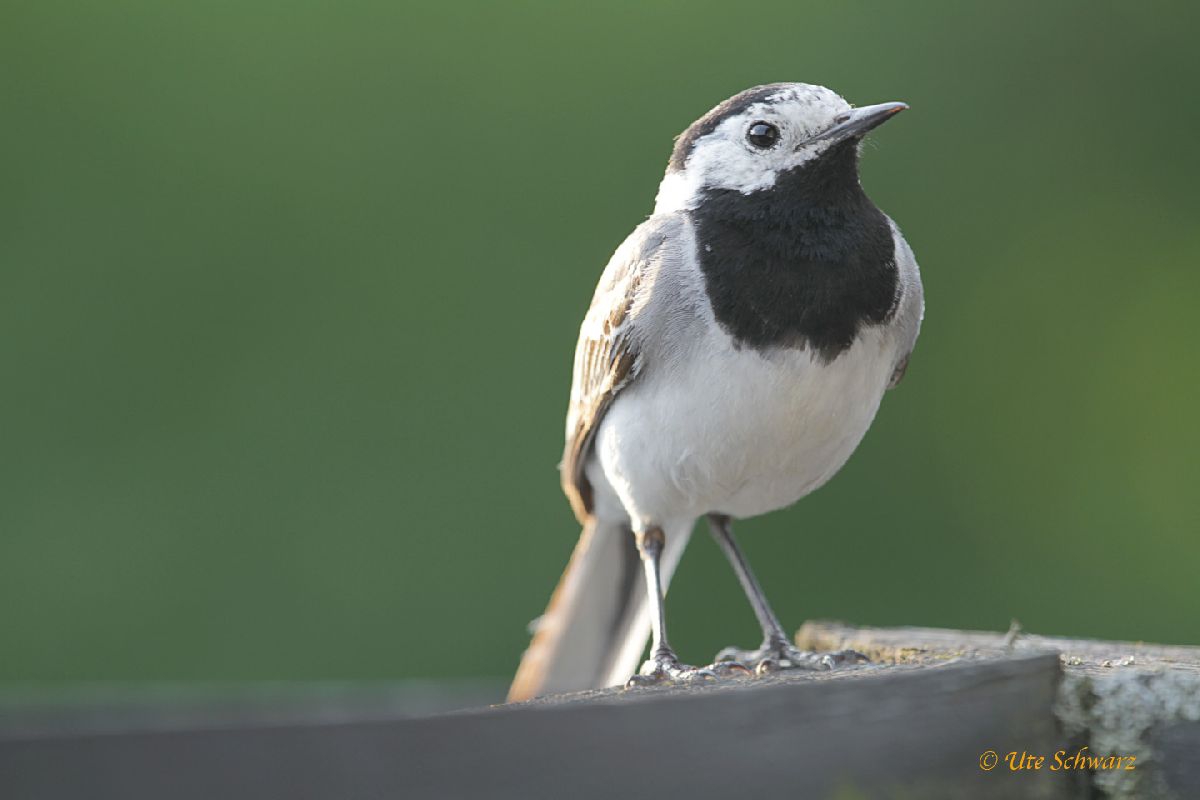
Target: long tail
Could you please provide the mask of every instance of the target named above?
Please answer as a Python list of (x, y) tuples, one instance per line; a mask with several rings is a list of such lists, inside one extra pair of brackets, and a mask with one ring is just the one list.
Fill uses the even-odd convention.
[[(521, 661), (508, 695), (509, 701), (518, 701), (545, 694), (589, 689), (623, 684), (637, 669), (643, 657), (651, 627), (643, 570), (633, 534), (626, 522), (608, 523), (592, 519), (584, 526), (579, 541), (542, 617), (536, 622), (534, 636)], [(690, 535), (690, 526), (687, 530), (669, 531), (662, 560), (664, 592)]]

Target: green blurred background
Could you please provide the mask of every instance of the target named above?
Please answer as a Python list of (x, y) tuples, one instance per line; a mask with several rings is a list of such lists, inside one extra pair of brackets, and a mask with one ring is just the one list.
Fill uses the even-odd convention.
[[(864, 444), (832, 484), (790, 510), (741, 524), (747, 552), (789, 626), (807, 617), (1004, 630), (1013, 616), (1037, 633), (1200, 643), (1196, 577), (1200, 568), (1198, 304), (1200, 293), (1197, 16), (1194, 4), (1065, 2), (483, 4), (364, 2), (7, 2), (0, 11), (0, 367), (0, 681), (22, 682), (503, 677), (511, 672), (578, 534), (555, 478), (576, 330), (608, 254), (648, 212), (675, 133), (722, 98), (755, 83), (796, 80), (828, 84), (856, 104), (905, 99), (913, 110), (879, 132), (864, 153), (864, 184), (902, 226), (923, 267), (929, 310), (906, 382), (890, 395)], [(673, 637), (686, 660), (704, 661), (725, 644), (756, 642), (754, 619), (709, 537), (695, 538), (669, 598)]]

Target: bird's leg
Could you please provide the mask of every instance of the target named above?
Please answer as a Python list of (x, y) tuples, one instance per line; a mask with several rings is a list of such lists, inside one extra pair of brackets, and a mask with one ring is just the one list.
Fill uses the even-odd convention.
[(637, 533), (637, 544), (644, 568), (648, 595), (651, 608), (652, 640), (650, 658), (642, 671), (668, 671), (680, 668), (680, 662), (666, 638), (665, 625), (665, 606), (661, 583), (660, 562), (665, 543), (665, 537), (661, 528), (654, 527)]
[(765, 640), (758, 650), (723, 649), (717, 656), (717, 662), (738, 662), (761, 673), (783, 668), (793, 668), (823, 670), (844, 664), (850, 664), (867, 661), (866, 656), (851, 650), (829, 653), (817, 653), (800, 650), (792, 644), (774, 612), (733, 535), (730, 517), (711, 513), (708, 518), (712, 534), (731, 564), (759, 622)]
[(639, 674), (632, 677), (627, 684), (628, 687), (649, 685), (671, 681), (687, 681), (706, 680), (715, 677), (715, 673), (708, 669), (698, 669), (682, 664), (667, 640), (665, 628), (665, 606), (662, 589), (660, 566), (661, 555), (665, 544), (665, 535), (660, 527), (650, 527), (636, 533), (637, 545), (643, 563), (651, 611), (652, 637), (650, 657), (642, 666)]

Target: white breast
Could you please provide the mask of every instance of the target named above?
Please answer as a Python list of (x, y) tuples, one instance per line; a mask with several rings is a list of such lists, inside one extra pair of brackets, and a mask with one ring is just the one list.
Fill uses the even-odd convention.
[(654, 521), (718, 512), (737, 517), (754, 516), (791, 504), (829, 479), (847, 460), (872, 422), (897, 358), (896, 345), (886, 328), (867, 329), (854, 346), (828, 365), (818, 362), (808, 351), (782, 350), (765, 355), (749, 349), (736, 350), (728, 336), (712, 325), (703, 344), (688, 349), (688, 361), (646, 376), (621, 394), (597, 434), (597, 453), (604, 473), (626, 507), (639, 519)]

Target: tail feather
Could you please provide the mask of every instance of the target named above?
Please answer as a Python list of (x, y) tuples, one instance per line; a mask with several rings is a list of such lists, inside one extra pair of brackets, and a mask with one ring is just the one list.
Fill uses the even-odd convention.
[[(542, 617), (537, 621), (534, 636), (521, 661), (508, 695), (510, 701), (524, 700), (538, 695), (620, 685), (638, 668), (650, 636), (650, 621), (643, 572), (633, 533), (626, 522), (608, 523), (592, 519), (584, 526), (580, 539)], [(662, 564), (664, 586), (669, 581), (691, 530), (668, 536)]]

